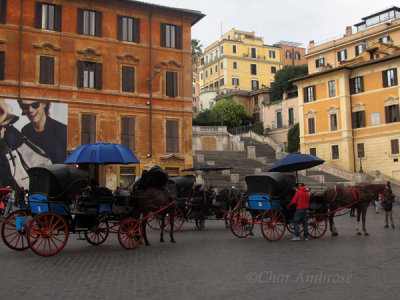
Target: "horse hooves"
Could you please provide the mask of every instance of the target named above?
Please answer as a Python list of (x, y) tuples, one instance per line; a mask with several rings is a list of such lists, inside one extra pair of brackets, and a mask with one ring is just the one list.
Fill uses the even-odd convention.
[(332, 236), (338, 236), (338, 233), (336, 232), (332, 232)]
[(160, 238), (160, 242), (164, 242), (164, 239), (162, 238)]
[(250, 236), (254, 236), (254, 233), (252, 232), (249, 233)]
[(366, 236), (370, 236), (369, 233), (365, 232), (364, 235)]
[(149, 242), (145, 242), (145, 246), (150, 246), (150, 243)]
[(176, 243), (175, 239), (171, 239), (171, 243)]
[(362, 235), (361, 232), (357, 232), (357, 235)]

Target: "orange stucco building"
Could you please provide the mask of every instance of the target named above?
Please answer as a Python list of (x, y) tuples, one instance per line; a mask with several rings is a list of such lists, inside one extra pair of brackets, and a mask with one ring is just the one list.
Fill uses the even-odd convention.
[(204, 15), (197, 11), (167, 7), (137, 1), (123, 0), (49, 0), (45, 2), (30, 0), (0, 0), (0, 49), (3, 58), (0, 64), (3, 77), (0, 81), (0, 98), (68, 104), (68, 129), (67, 148), (68, 154), (83, 143), (100, 141), (127, 144), (140, 161), (140, 165), (124, 166), (107, 166), (107, 178), (103, 179), (110, 188), (126, 184), (132, 174), (138, 175), (146, 165), (157, 164), (176, 174), (182, 169), (193, 166), (192, 143), (192, 77), (191, 54), (191, 26), (200, 20)]

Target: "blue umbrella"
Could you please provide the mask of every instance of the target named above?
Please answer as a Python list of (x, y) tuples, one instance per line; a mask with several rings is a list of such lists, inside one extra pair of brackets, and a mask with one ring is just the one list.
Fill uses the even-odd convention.
[(74, 150), (66, 160), (64, 163), (67, 164), (77, 164), (81, 163), (98, 164), (122, 164), (139, 163), (138, 159), (134, 155), (129, 148), (119, 144), (99, 142), (95, 143), (83, 145)]
[(277, 161), (268, 171), (271, 172), (292, 172), (310, 168), (324, 163), (324, 160), (312, 155), (304, 154), (297, 152), (290, 154), (283, 158)]

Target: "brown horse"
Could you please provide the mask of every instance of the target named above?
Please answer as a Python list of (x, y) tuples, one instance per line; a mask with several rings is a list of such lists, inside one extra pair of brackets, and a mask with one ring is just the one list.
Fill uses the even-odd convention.
[[(146, 247), (150, 245), (147, 238), (146, 230), (147, 218), (144, 217), (148, 216), (152, 212), (158, 211), (164, 207), (168, 206), (165, 210), (160, 213), (162, 217), (162, 223), (160, 237), (160, 242), (164, 242), (163, 233), (165, 225), (165, 216), (167, 213), (170, 215), (170, 219), (174, 220), (175, 215), (175, 211), (177, 207), (177, 202), (171, 205), (169, 204), (175, 200), (176, 200), (177, 190), (175, 184), (169, 179), (165, 186), (161, 187), (140, 187), (140, 185), (135, 188), (135, 186), (132, 190), (134, 197), (142, 213), (142, 219), (144, 218), (141, 223), (143, 231), (143, 237)], [(171, 222), (170, 237), (171, 244), (176, 242), (173, 235), (174, 229), (173, 231), (174, 222)]]
[(342, 207), (355, 207), (357, 210), (357, 225), (356, 230), (358, 235), (362, 235), (359, 229), (360, 218), (362, 215), (362, 230), (365, 236), (369, 235), (365, 228), (366, 214), (369, 205), (371, 201), (377, 198), (379, 194), (383, 194), (385, 198), (391, 197), (392, 194), (385, 184), (368, 184), (360, 186), (356, 186), (349, 189), (345, 187), (337, 185), (328, 188), (324, 193), (325, 206), (329, 211), (330, 230), (333, 237), (338, 235), (333, 219), (335, 212)]

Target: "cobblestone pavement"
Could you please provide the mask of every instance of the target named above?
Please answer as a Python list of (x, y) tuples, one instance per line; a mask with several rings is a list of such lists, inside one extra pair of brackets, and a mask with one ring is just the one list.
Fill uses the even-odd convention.
[(335, 219), (340, 236), (332, 238), (329, 232), (322, 238), (296, 242), (290, 241), (292, 235), (288, 232), (279, 242), (273, 243), (266, 241), (257, 227), (254, 237), (236, 239), (221, 221), (207, 221), (205, 230), (196, 230), (194, 223), (185, 223), (181, 231), (175, 234), (177, 244), (160, 243), (158, 232), (148, 229), (151, 246), (146, 248), (143, 244), (133, 251), (124, 250), (119, 244), (116, 235), (112, 235), (102, 246), (91, 246), (86, 241), (78, 240), (76, 235), (71, 235), (65, 248), (57, 255), (47, 258), (37, 256), (30, 250), (19, 252), (10, 250), (0, 241), (0, 299), (228, 299), (336, 299), (345, 297), (349, 299), (398, 299), (400, 290), (398, 279), (400, 267), (399, 235), (400, 231), (400, 207), (395, 205), (393, 214), (397, 228), (383, 228), (383, 212), (376, 214), (370, 206), (367, 217), (367, 226), (370, 236), (355, 236), (355, 219), (345, 215)]

